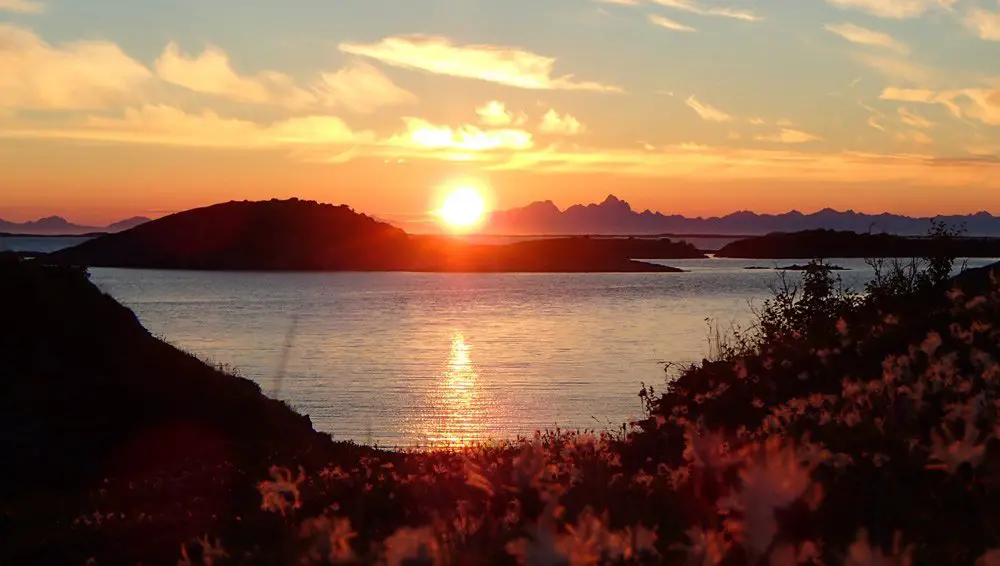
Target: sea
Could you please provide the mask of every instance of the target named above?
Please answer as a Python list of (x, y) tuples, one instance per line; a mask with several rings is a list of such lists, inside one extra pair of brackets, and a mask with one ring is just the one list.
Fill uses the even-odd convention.
[[(91, 281), (134, 311), (143, 325), (155, 335), (203, 359), (258, 383), (266, 394), (284, 400), (336, 439), (397, 448), (439, 447), (517, 438), (545, 429), (614, 429), (643, 414), (639, 391), (644, 385), (661, 390), (680, 369), (711, 355), (715, 333), (748, 326), (780, 275), (771, 268), (808, 261), (711, 259), (656, 261), (685, 269), (685, 273), (616, 274), (251, 273), (91, 269)], [(848, 269), (837, 273), (848, 288), (860, 290), (873, 274), (861, 260), (836, 258), (830, 262)], [(987, 265), (997, 260), (969, 259), (968, 268)], [(787, 272), (790, 282), (800, 274)]]

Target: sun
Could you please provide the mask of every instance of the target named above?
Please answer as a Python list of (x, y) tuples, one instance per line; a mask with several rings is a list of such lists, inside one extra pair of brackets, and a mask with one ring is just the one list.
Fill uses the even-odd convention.
[(438, 209), (437, 214), (444, 224), (455, 230), (468, 230), (481, 224), (485, 219), (488, 209), (486, 199), (481, 191), (471, 186), (462, 186), (451, 190), (445, 197), (440, 208)]

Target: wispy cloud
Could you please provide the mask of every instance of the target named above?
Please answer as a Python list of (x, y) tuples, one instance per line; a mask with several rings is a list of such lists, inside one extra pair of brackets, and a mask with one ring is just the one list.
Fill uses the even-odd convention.
[(207, 46), (201, 54), (194, 56), (183, 54), (176, 43), (170, 42), (154, 65), (159, 78), (169, 83), (180, 86), (195, 92), (214, 95), (245, 102), (275, 104), (293, 107), (302, 107), (314, 102), (314, 96), (298, 87), (290, 76), (276, 71), (265, 71), (253, 76), (242, 76), (233, 69), (228, 56), (222, 49), (212, 45)]
[(695, 0), (650, 0), (654, 3), (666, 7), (703, 16), (720, 17), (730, 18), (750, 22), (760, 21), (762, 18), (750, 11), (731, 8), (716, 7), (714, 6), (707, 7), (703, 5)]
[(883, 126), (878, 123), (876, 116), (871, 116), (867, 122), (868, 126), (883, 132), (887, 131)]
[(938, 91), (927, 89), (909, 89), (890, 87), (883, 90), (880, 99), (912, 103), (937, 104), (945, 107), (955, 118), (973, 118), (990, 125), (1000, 125), (1000, 90), (977, 88), (972, 88)]
[(708, 104), (700, 102), (693, 94), (685, 102), (686, 105), (694, 110), (703, 120), (717, 122), (725, 122), (733, 119), (730, 115)]
[(340, 43), (340, 51), (374, 59), (393, 66), (419, 70), (435, 74), (481, 80), (524, 89), (555, 90), (577, 90), (601, 92), (622, 92), (620, 87), (592, 81), (579, 81), (572, 75), (553, 76), (556, 59), (515, 47), (479, 44), (457, 45), (443, 36), (411, 35), (388, 37), (374, 44)]
[(982, 40), (1000, 41), (1000, 12), (994, 12), (983, 9), (974, 9), (969, 12), (964, 19), (965, 26), (974, 31)]
[(828, 4), (844, 9), (856, 9), (879, 17), (895, 19), (903, 19), (919, 17), (929, 10), (934, 9), (950, 10), (959, 0), (827, 0)]
[(898, 116), (902, 122), (912, 127), (923, 129), (931, 128), (934, 124), (919, 114), (910, 111), (903, 107), (898, 108)]
[(656, 26), (675, 31), (686, 32), (693, 32), (697, 31), (695, 28), (685, 25), (666, 17), (660, 15), (652, 14), (649, 17), (649, 21)]
[(139, 98), (152, 77), (150, 70), (129, 56), (114, 43), (99, 41), (86, 41), (71, 43), (56, 47), (47, 43), (29, 30), (14, 26), (0, 23), (0, 108), (47, 109), (69, 110), (102, 108), (135, 101)]
[(487, 103), (482, 106), (477, 108), (476, 112), (480, 119), (480, 122), (487, 126), (496, 127), (505, 126), (513, 124), (520, 126), (524, 124), (527, 120), (527, 116), (523, 112), (517, 115), (507, 110), (504, 104), (499, 101), (495, 100)]
[(928, 145), (933, 144), (933, 140), (930, 136), (923, 132), (918, 130), (910, 130), (896, 133), (893, 137), (898, 141), (907, 143), (911, 143), (919, 145)]
[(878, 55), (871, 53), (855, 53), (854, 57), (856, 61), (880, 73), (891, 80), (916, 85), (925, 85), (938, 83), (940, 74), (937, 70), (903, 59), (895, 57)]
[(825, 29), (835, 34), (852, 43), (863, 45), (880, 47), (891, 50), (899, 54), (904, 55), (909, 54), (909, 49), (907, 45), (899, 41), (887, 34), (879, 32), (850, 23), (836, 23), (834, 24), (826, 24)]
[(785, 128), (782, 128), (778, 133), (771, 135), (756, 136), (755, 140), (762, 141), (787, 144), (799, 144), (822, 140), (821, 137), (797, 130)]
[(369, 113), (381, 108), (412, 104), (418, 102), (417, 96), (398, 86), (377, 68), (364, 62), (354, 61), (344, 68), (335, 72), (321, 73), (319, 80), (313, 88), (321, 104), (330, 107), (344, 107), (356, 113)]
[(561, 115), (553, 109), (550, 109), (544, 116), (539, 128), (539, 132), (564, 135), (575, 135), (583, 132), (585, 128), (581, 122), (576, 118), (568, 114)]
[(375, 136), (370, 132), (355, 132), (339, 118), (328, 116), (310, 116), (290, 119), (263, 125), (251, 121), (224, 117), (214, 112), (189, 113), (179, 108), (162, 105), (146, 105), (141, 107), (127, 109), (121, 117), (89, 116), (83, 122), (46, 130), (8, 131), (6, 136), (63, 138), (149, 144), (201, 147), (268, 148), (289, 145), (337, 145), (374, 142)]
[(16, 13), (33, 14), (44, 13), (47, 7), (42, 2), (30, 0), (0, 0), (0, 12), (4, 11)]

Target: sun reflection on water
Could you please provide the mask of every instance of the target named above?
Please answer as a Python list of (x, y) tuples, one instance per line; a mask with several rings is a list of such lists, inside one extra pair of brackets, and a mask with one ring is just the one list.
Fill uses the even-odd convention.
[(432, 446), (459, 446), (482, 439), (486, 429), (481, 405), (479, 378), (471, 355), (472, 347), (467, 343), (463, 333), (455, 332), (451, 337), (451, 350), (440, 383), (434, 394), (435, 408), (423, 424), (425, 438)]

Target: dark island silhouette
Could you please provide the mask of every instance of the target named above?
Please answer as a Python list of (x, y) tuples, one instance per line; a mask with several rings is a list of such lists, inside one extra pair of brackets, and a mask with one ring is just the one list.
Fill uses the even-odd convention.
[(1000, 239), (990, 238), (953, 237), (944, 245), (946, 249), (941, 249), (942, 243), (929, 238), (906, 237), (887, 234), (861, 234), (849, 231), (812, 230), (790, 233), (774, 233), (759, 237), (748, 238), (727, 244), (715, 253), (715, 257), (749, 259), (849, 258), (911, 258), (926, 257), (941, 253), (950, 254), (956, 257), (985, 258), (1000, 258)]
[(652, 260), (706, 257), (691, 244), (663, 239), (598, 239), (585, 237), (538, 240), (505, 245), (470, 244), (459, 239), (440, 236), (412, 236), (397, 228), (354, 211), (345, 205), (337, 206), (296, 199), (253, 202), (230, 202), (173, 214), (115, 234), (108, 234), (47, 256), (49, 262), (81, 266), (165, 269), (283, 271), (538, 272), (676, 272), (680, 269), (635, 260)]

